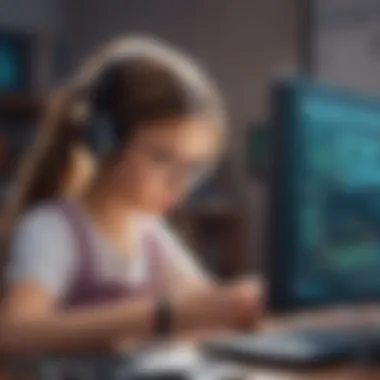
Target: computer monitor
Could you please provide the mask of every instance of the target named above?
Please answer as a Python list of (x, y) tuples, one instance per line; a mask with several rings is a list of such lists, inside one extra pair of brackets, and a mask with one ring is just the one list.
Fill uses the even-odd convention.
[(297, 308), (380, 300), (380, 102), (374, 100), (300, 80), (287, 80), (276, 85), (273, 93), (274, 107), (272, 174), (270, 195), (269, 262), (269, 302), (272, 309), (278, 311), (293, 310)]

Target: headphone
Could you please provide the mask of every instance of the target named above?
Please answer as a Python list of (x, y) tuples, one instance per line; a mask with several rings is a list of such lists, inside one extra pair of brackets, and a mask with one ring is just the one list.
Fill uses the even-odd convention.
[(112, 108), (119, 95), (118, 87), (120, 80), (120, 75), (121, 62), (113, 62), (106, 67), (100, 74), (94, 85), (90, 87), (89, 96), (89, 100), (91, 111), (91, 115), (84, 129), (84, 141), (89, 150), (98, 158), (102, 158), (116, 151), (120, 146), (126, 134), (125, 127), (120, 124), (112, 115)]

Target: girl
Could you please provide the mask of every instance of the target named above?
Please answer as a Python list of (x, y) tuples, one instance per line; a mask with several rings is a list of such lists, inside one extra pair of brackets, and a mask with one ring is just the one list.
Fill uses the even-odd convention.
[(178, 334), (196, 330), (237, 328), (254, 320), (260, 297), (256, 282), (247, 282), (229, 286), (218, 286), (203, 272), (169, 230), (162, 218), (204, 175), (220, 156), (223, 137), (223, 120), (220, 102), (215, 91), (204, 74), (185, 57), (162, 44), (143, 39), (131, 39), (114, 44), (85, 66), (84, 70), (54, 103), (37, 140), (37, 149), (33, 149), (21, 172), (21, 188), (12, 216), (21, 216), (13, 231), (10, 247), (10, 260), (6, 270), (6, 291), (1, 321), (0, 347), (3, 353), (14, 355), (40, 354), (85, 349), (108, 349), (128, 340), (145, 341), (157, 334)]

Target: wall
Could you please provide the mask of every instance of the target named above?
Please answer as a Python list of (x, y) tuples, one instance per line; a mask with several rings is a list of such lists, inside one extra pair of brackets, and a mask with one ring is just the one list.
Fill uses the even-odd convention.
[(245, 123), (262, 114), (265, 109), (263, 92), (270, 76), (280, 70), (292, 69), (296, 63), (296, 33), (295, 0), (194, 0), (190, 1), (186, 0), (69, 0), (71, 9), (68, 21), (69, 29), (71, 64), (75, 65), (90, 51), (100, 43), (119, 35), (142, 32), (146, 34), (157, 35), (187, 50), (205, 64), (218, 80), (227, 97), (234, 120), (238, 124)]
[(380, 58), (380, 32), (378, 27), (380, 20), (380, 2), (376, 0), (334, 0), (324, 1), (315, 1), (313, 22), (314, 28), (312, 36), (315, 47), (313, 51), (313, 69), (317, 78), (328, 83), (332, 83), (339, 86), (352, 88), (358, 91), (378, 96), (380, 92), (380, 78), (379, 74)]
[(297, 43), (296, 0), (127, 0), (68, 0), (68, 38), (70, 67), (74, 67), (90, 51), (100, 43), (119, 35), (142, 32), (146, 34), (157, 35), (181, 47), (199, 59), (214, 75), (225, 95), (231, 116), (232, 138), (231, 153), (234, 181), (240, 193), (240, 199), (248, 213), (251, 238), (260, 247), (263, 219), (263, 195), (260, 188), (247, 179), (244, 169), (244, 139), (245, 127), (248, 123), (266, 116), (268, 109), (266, 96), (270, 79), (279, 72), (294, 72), (297, 65)]
[(8, 27), (26, 30), (56, 30), (61, 26), (60, 17), (60, 6), (61, 0), (0, 0), (0, 25), (3, 27)]
[(65, 24), (65, 15), (64, 0), (0, 0), (0, 28), (8, 30), (14, 30), (28, 33), (35, 38), (35, 50), (33, 66), (35, 71), (34, 84), (34, 91), (37, 93), (45, 93), (61, 74), (60, 72), (64, 70), (62, 61), (57, 66), (57, 53)]

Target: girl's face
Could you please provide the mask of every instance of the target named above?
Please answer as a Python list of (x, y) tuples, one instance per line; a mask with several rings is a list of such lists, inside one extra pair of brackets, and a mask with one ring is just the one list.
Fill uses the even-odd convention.
[(140, 211), (157, 214), (163, 214), (176, 205), (179, 201), (204, 174), (217, 157), (220, 140), (220, 134), (215, 124), (206, 119), (196, 118), (181, 119), (160, 121), (137, 129), (138, 131), (131, 142), (122, 154), (122, 158), (115, 173), (117, 190), (122, 191), (122, 195), (132, 207)]

